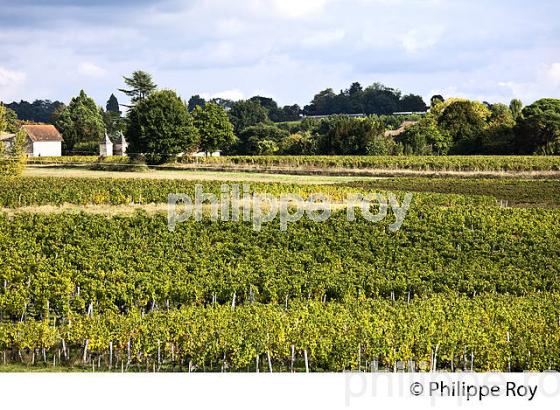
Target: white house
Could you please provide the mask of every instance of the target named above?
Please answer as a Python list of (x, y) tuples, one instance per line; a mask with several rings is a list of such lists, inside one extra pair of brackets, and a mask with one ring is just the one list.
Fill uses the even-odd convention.
[(42, 124), (40, 125), (23, 125), (22, 130), (27, 134), (27, 144), (26, 151), (29, 156), (39, 157), (40, 156), (61, 156), (62, 152), (62, 145), (63, 139), (61, 135), (53, 125)]

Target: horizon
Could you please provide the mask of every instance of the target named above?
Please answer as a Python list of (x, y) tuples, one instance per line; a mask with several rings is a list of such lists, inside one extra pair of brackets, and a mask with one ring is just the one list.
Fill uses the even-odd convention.
[(421, 95), (427, 104), (431, 95), (440, 94), (446, 98), (461, 97), (494, 103), (519, 98), (527, 105), (540, 98), (560, 96), (560, 25), (554, 17), (560, 10), (560, 4), (548, 0), (535, 1), (528, 10), (522, 1), (497, 0), (485, 5), (466, 1), (420, 0), (390, 2), (386, 0), (307, 0), (252, 0), (233, 5), (223, 0), (178, 1), (124, 1), (114, 5), (107, 1), (84, 1), (77, 7), (68, 0), (0, 0), (1, 13), (0, 20), (0, 52), (4, 57), (0, 62), (0, 102), (43, 99), (58, 100), (66, 103), (82, 89), (102, 107), (113, 92), (122, 104), (128, 101), (117, 89), (123, 87), (122, 78), (139, 69), (150, 73), (160, 88), (174, 89), (185, 101), (197, 93), (205, 98), (246, 99), (256, 95), (274, 98), (280, 105), (307, 105), (319, 91), (331, 88), (337, 93), (355, 81), (365, 86), (378, 82), (403, 92)]

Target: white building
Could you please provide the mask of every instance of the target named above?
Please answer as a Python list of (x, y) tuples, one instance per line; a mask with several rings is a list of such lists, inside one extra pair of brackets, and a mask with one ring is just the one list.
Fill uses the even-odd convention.
[(105, 133), (105, 137), (104, 139), (99, 146), (99, 148), (100, 156), (104, 157), (108, 157), (113, 156), (113, 144), (107, 133)]
[(22, 130), (26, 133), (27, 137), (26, 151), (29, 156), (39, 157), (40, 156), (62, 156), (62, 145), (63, 139), (61, 135), (53, 125), (42, 124), (40, 125), (23, 125)]
[(118, 131), (116, 141), (114, 145), (114, 155), (117, 156), (125, 156), (127, 151), (128, 145), (128, 144), (122, 132)]

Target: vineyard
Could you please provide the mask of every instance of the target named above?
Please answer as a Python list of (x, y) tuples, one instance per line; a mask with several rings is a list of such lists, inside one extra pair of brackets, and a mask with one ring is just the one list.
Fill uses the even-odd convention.
[[(438, 171), (560, 171), (560, 156), (554, 156), (394, 156), (315, 156), (233, 156), (211, 157), (197, 157), (185, 156), (180, 159), (180, 163), (214, 166), (248, 166), (301, 168), (319, 168), (376, 169)], [(99, 157), (93, 156), (70, 156), (68, 157), (53, 157), (33, 158), (31, 164), (93, 164), (99, 162)], [(118, 157), (101, 159), (102, 163), (126, 163), (128, 158)]]
[[(256, 233), (249, 222), (190, 221), (178, 224), (175, 232), (168, 231), (166, 214), (138, 212), (131, 215), (108, 215), (34, 212), (21, 207), (102, 204), (107, 206), (166, 202), (168, 193), (193, 193), (195, 184), (203, 184), (205, 192), (220, 193), (220, 181), (46, 177), (2, 178), (0, 185), (0, 205), (9, 210), (0, 214), (0, 363), (40, 367), (60, 366), (107, 371), (245, 371), (440, 370), (511, 371), (560, 369), (560, 238), (558, 180), (512, 180), (400, 178), (324, 185), (299, 185), (288, 183), (251, 183), (251, 190), (275, 194), (296, 193), (304, 197), (320, 191), (340, 202), (350, 192), (416, 192), (401, 230), (392, 233), (386, 228), (393, 220), (373, 223), (360, 219), (349, 223), (342, 209), (320, 224), (303, 219), (280, 232), (276, 223), (267, 223)], [(512, 208), (502, 201), (522, 205)]]

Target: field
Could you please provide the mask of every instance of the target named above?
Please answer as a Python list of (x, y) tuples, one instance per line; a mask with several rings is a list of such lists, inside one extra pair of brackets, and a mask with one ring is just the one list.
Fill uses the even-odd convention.
[[(519, 157), (504, 167), (501, 158), (472, 158), (470, 163), (494, 171), (520, 172), (505, 178), (443, 177), (377, 178), (316, 175), (311, 176), (187, 170), (133, 172), (97, 171), (80, 168), (29, 168), (23, 177), (2, 179), (0, 185), (0, 332), (0, 360), (5, 369), (63, 369), (89, 371), (288, 371), (394, 370), (414, 366), (414, 370), (537, 371), (560, 368), (560, 180), (554, 177), (527, 178), (523, 172), (556, 170), (558, 158)], [(338, 205), (329, 219), (321, 223), (303, 219), (289, 224), (284, 233), (273, 220), (255, 232), (250, 222), (185, 221), (169, 232), (165, 204), (169, 193), (193, 193), (198, 183), (208, 192), (219, 194), (223, 182), (250, 184), (251, 192), (277, 194), (295, 193), (305, 198), (315, 193), (326, 194)], [(348, 222), (344, 199), (350, 193), (370, 194), (393, 192), (398, 199), (412, 191), (413, 199), (401, 229), (392, 233), (388, 228), (392, 218), (374, 224), (363, 219)], [(452, 167), (463, 169), (467, 161), (459, 158)], [(338, 165), (363, 159), (339, 158)], [(417, 164), (429, 159), (410, 159)]]

